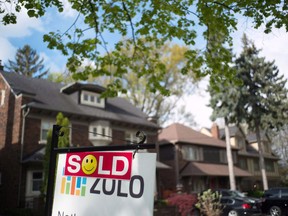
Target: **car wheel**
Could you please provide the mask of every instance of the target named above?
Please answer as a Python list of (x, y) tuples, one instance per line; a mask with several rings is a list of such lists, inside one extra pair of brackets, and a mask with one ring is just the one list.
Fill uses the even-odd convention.
[(269, 211), (271, 216), (281, 216), (281, 209), (277, 206), (272, 206)]
[(230, 212), (229, 210), (228, 216), (238, 216), (238, 215), (237, 211), (233, 210), (231, 210)]

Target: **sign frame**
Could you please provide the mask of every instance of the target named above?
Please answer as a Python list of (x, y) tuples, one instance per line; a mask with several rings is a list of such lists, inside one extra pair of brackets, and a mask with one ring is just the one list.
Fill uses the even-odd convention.
[(117, 151), (134, 150), (134, 152), (133, 157), (138, 150), (139, 149), (155, 149), (156, 145), (154, 144), (143, 144), (145, 140), (146, 139), (142, 139), (139, 143), (135, 144), (124, 145), (102, 146), (75, 147), (59, 148), (58, 147), (58, 140), (59, 136), (62, 136), (61, 131), (60, 133), (61, 126), (57, 125), (53, 125), (52, 136), (51, 148), (50, 153), (50, 161), (48, 169), (49, 171), (48, 176), (47, 191), (46, 195), (45, 214), (47, 216), (51, 216), (53, 207), (54, 193), (55, 183), (56, 171), (57, 155), (59, 154), (76, 152), (103, 151)]

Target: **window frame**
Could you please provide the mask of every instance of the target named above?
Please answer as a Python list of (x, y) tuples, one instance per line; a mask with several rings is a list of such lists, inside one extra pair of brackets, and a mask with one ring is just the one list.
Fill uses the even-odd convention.
[[(53, 125), (55, 124), (55, 121), (50, 120), (46, 119), (41, 119), (41, 124), (40, 133), (40, 137), (39, 144), (47, 144), (47, 137), (49, 129), (53, 129)], [(46, 130), (46, 128), (44, 129), (43, 126), (45, 124), (49, 125), (47, 131), (46, 135), (46, 139), (43, 139), (43, 130), (45, 130)]]
[[(203, 159), (203, 150), (202, 148), (198, 146), (188, 145), (183, 145), (181, 148), (182, 156), (184, 160), (191, 161), (202, 161)], [(189, 150), (189, 152), (186, 151)]]
[[(41, 193), (41, 186), (44, 180), (44, 174), (43, 170), (28, 170), (27, 172), (26, 195), (27, 196), (33, 196), (40, 195)], [(33, 173), (34, 174), (36, 173), (41, 173), (42, 176), (41, 179), (34, 179)], [(38, 183), (39, 185), (39, 190), (34, 190), (34, 183), (41, 181), (42, 182)]]
[(84, 105), (88, 105), (96, 107), (103, 108), (105, 107), (105, 99), (100, 97), (101, 95), (99, 93), (83, 90), (82, 90), (80, 94), (81, 94), (80, 99), (80, 103)]

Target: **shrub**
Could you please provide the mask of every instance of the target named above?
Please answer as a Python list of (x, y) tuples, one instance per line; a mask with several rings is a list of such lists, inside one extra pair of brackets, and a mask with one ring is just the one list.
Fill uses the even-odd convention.
[(184, 193), (173, 193), (168, 199), (167, 197), (167, 201), (168, 205), (171, 205), (176, 206), (181, 216), (185, 216), (192, 211), (194, 207), (197, 202), (197, 196), (195, 195)]
[(203, 192), (202, 194), (198, 194), (198, 201), (196, 205), (196, 206), (200, 211), (202, 215), (211, 216), (220, 216), (222, 212), (223, 208), (223, 206), (220, 202), (221, 195), (217, 192), (213, 192), (211, 189), (207, 189), (209, 190)]

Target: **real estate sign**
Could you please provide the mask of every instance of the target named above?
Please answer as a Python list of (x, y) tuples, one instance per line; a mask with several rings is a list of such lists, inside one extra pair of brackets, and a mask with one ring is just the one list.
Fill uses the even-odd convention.
[(53, 216), (115, 216), (148, 216), (153, 215), (154, 190), (155, 184), (156, 153), (137, 153), (133, 159), (133, 152), (115, 152), (85, 152), (60, 154), (58, 160), (57, 171), (52, 213)]

